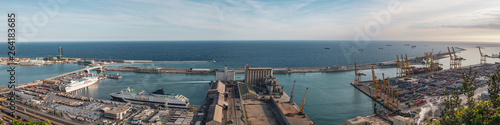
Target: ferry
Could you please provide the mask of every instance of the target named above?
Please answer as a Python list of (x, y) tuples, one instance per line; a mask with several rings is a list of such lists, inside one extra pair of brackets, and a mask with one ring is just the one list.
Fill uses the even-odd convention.
[(136, 91), (128, 87), (128, 88), (116, 93), (111, 93), (110, 95), (113, 99), (113, 100), (125, 102), (133, 101), (142, 102), (146, 102), (151, 103), (160, 104), (164, 105), (169, 108), (181, 108), (186, 109), (189, 105), (189, 99), (186, 97), (182, 95), (178, 94), (164, 94), (163, 88), (161, 88), (157, 90), (152, 93), (146, 93), (143, 91)]
[(97, 76), (93, 75), (93, 76), (84, 77), (80, 79), (76, 80), (72, 80), (66, 83), (62, 88), (62, 90), (66, 92), (70, 92), (83, 88), (87, 87), (94, 84), (99, 80)]

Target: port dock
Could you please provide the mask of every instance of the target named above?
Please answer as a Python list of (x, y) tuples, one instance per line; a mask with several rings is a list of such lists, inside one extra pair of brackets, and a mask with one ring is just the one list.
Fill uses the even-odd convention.
[(217, 71), (216, 80), (210, 83), (211, 86), (206, 99), (204, 107), (209, 107), (206, 109), (200, 111), (207, 114), (204, 118), (204, 123), (211, 124), (218, 124), (257, 125), (314, 125), (314, 123), (306, 114), (304, 110), (305, 104), (305, 100), (307, 96), (307, 89), (301, 108), (295, 103), (291, 97), (284, 93), (277, 79), (273, 75), (273, 68), (250, 68), (247, 64), (244, 81), (235, 81), (234, 78), (235, 71), (230, 70), (226, 68), (222, 71)]
[[(406, 116), (409, 120), (411, 115), (416, 119), (423, 117), (422, 119), (431, 119), (439, 116), (429, 115), (420, 116), (421, 114), (413, 112), (421, 112), (423, 108), (432, 108), (432, 111), (443, 105), (439, 104), (444, 100), (441, 96), (446, 96), (445, 89), (455, 89), (462, 85), (462, 73), (467, 73), (470, 66), (472, 73), (477, 72), (477, 76), (473, 84), (479, 88), (474, 92), (476, 96), (480, 96), (482, 93), (487, 91), (487, 76), (496, 72), (497, 68), (500, 64), (478, 64), (454, 69), (448, 69), (440, 71), (417, 74), (413, 76), (401, 78), (401, 77), (388, 78), (383, 80), (377, 79), (375, 80), (381, 82), (386, 81), (392, 85), (376, 83), (373, 80), (369, 81), (364, 81), (351, 83), (352, 86), (372, 99), (375, 116), (369, 116), (373, 119), (374, 118), (382, 120), (389, 124), (393, 123), (394, 119), (407, 119), (399, 116)], [(387, 89), (393, 90), (395, 93), (388, 92)], [(392, 103), (391, 99), (396, 99), (396, 101)], [(366, 119), (368, 119), (359, 117), (354, 119)], [(465, 98), (464, 94), (459, 97)], [(462, 100), (463, 105), (466, 101)], [(390, 96), (394, 94), (393, 98)], [(376, 78), (378, 77), (374, 76), (372, 77)]]

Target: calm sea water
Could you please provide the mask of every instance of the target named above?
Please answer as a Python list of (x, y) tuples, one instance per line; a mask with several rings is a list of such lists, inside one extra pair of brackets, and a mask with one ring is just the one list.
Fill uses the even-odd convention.
[[(406, 54), (410, 57), (423, 55), (425, 52), (434, 50), (434, 53), (447, 52), (446, 47), (451, 45), (468, 49), (467, 51), (457, 54), (467, 59), (463, 65), (479, 64), (479, 52), (473, 47), (478, 45), (487, 47), (482, 51), (487, 54), (500, 52), (500, 44), (475, 43), (425, 42), (412, 43), (408, 42), (372, 42), (364, 47), (348, 44), (347, 48), (356, 51), (347, 58), (341, 47), (342, 41), (231, 41), (225, 41), (221, 42), (211, 41), (198, 42), (194, 41), (184, 41), (174, 42), (65, 42), (17, 43), (17, 57), (24, 57), (31, 58), (57, 55), (57, 47), (64, 47), (64, 56), (69, 57), (142, 60), (176, 61), (216, 60), (218, 63), (144, 63), (124, 64), (126, 65), (150, 67), (195, 68), (221, 68), (228, 64), (230, 68), (243, 68), (245, 64), (249, 64), (253, 67), (317, 67), (337, 65), (352, 65), (355, 60), (360, 64), (382, 62), (396, 59), (396, 54)], [(354, 77), (352, 70), (347, 72), (275, 74), (285, 88), (286, 92), (290, 95), (293, 79), (297, 81), (295, 96), (296, 103), (300, 104), (306, 88), (309, 88), (306, 106), (306, 112), (317, 125), (329, 124), (339, 124), (357, 116), (364, 116), (372, 114), (371, 100), (348, 84), (353, 81)], [(153, 91), (158, 88), (164, 88), (167, 93), (180, 93), (190, 98), (191, 104), (198, 105), (203, 103), (208, 87), (208, 82), (215, 79), (215, 75), (167, 74), (152, 74), (125, 72), (119, 72), (124, 78), (119, 80), (109, 79), (101, 81), (97, 84), (75, 93), (95, 98), (110, 99), (109, 93), (114, 92), (130, 87), (137, 90)], [(60, 74), (84, 68), (85, 67), (74, 64), (56, 64), (45, 66), (17, 67), (16, 77), (19, 84), (56, 76)], [(6, 71), (9, 66), (0, 66), (0, 85), (7, 85), (9, 75)], [(377, 69), (375, 74), (381, 77), (381, 73), (391, 77), (395, 76), (395, 68)], [(439, 61), (447, 68), (450, 60), (446, 58)], [(0, 52), (7, 52), (6, 45), (0, 45)], [(245, 77), (241, 74), (237, 74), (236, 78), (241, 80)], [(412, 49), (404, 44), (416, 45), (417, 47)], [(496, 59), (489, 59), (488, 62), (492, 63), (500, 60)], [(372, 71), (363, 70), (369, 77)], [(363, 80), (369, 80), (366, 76)], [(117, 72), (106, 72), (113, 74)]]

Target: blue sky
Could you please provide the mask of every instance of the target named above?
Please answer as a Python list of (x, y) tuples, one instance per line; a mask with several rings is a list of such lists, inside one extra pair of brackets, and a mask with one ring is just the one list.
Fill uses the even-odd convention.
[[(354, 29), (360, 29), (363, 33), (374, 32), (367, 37), (371, 40), (435, 41), (473, 41), (500, 42), (500, 0), (349, 0), (41, 0), (33, 2), (26, 0), (2, 0), (1, 9), (2, 13), (14, 12), (17, 14), (18, 36), (21, 41), (108, 41), (167, 40), (353, 40), (358, 34)], [(385, 16), (378, 16), (388, 20), (383, 27), (372, 13), (389, 12), (390, 19)], [(392, 5), (401, 11), (393, 13), (389, 11)], [(6, 23), (6, 15), (0, 17), (1, 22)], [(0, 33), (6, 34), (5, 30), (0, 30)], [(376, 28), (377, 24), (382, 27)], [(7, 29), (6, 25), (1, 26)]]

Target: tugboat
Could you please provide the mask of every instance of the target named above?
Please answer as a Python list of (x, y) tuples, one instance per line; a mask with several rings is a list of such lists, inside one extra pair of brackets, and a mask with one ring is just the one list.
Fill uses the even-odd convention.
[(117, 73), (116, 75), (106, 74), (104, 74), (105, 77), (115, 79), (120, 79), (123, 77)]

